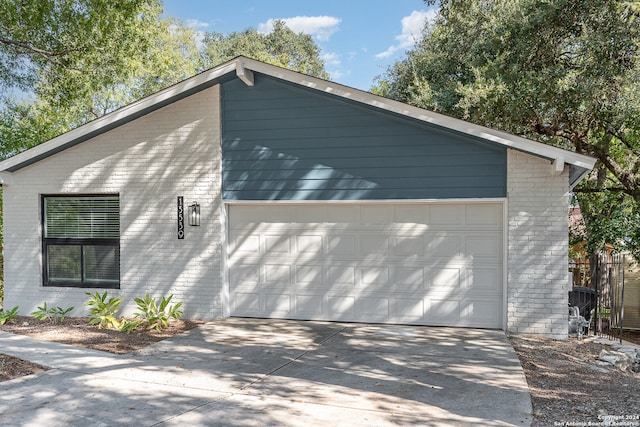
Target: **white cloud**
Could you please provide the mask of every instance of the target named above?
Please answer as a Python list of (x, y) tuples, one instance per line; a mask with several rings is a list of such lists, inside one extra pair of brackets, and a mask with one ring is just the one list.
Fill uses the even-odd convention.
[(321, 53), (320, 57), (324, 62), (327, 65), (333, 66), (337, 66), (341, 64), (341, 62), (338, 54), (334, 52), (324, 52), (326, 53)]
[[(338, 27), (341, 21), (339, 18), (328, 16), (298, 16), (294, 17), (281, 19), (290, 29), (296, 33), (302, 33), (310, 35), (320, 41), (327, 41), (334, 33), (338, 31)], [(262, 33), (268, 33), (274, 30), (274, 24), (277, 19), (269, 19), (267, 22), (259, 24), (257, 30)]]
[(209, 26), (209, 23), (204, 22), (197, 19), (187, 19), (185, 23), (186, 27), (190, 27), (195, 29), (206, 28)]
[(325, 68), (330, 75), (330, 79), (334, 81), (343, 78), (351, 73), (348, 71), (344, 71), (341, 66), (342, 65), (340, 57), (337, 53), (333, 52), (324, 52), (326, 53), (321, 53), (320, 58), (325, 62)]
[(185, 22), (185, 26), (193, 29), (195, 33), (195, 40), (198, 47), (201, 49), (205, 34), (204, 29), (209, 28), (209, 23), (204, 22), (197, 19), (187, 19)]
[(401, 21), (402, 29), (402, 33), (395, 37), (396, 43), (388, 48), (384, 51), (375, 55), (378, 58), (386, 58), (401, 50), (405, 50), (416, 44), (421, 38), (426, 21), (433, 21), (437, 13), (436, 8), (428, 11), (414, 11), (408, 16), (403, 17)]

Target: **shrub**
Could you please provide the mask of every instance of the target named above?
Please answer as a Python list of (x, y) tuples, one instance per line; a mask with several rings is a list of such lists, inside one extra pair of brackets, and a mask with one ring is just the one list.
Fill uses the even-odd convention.
[(18, 312), (19, 308), (20, 307), (16, 306), (14, 308), (8, 311), (0, 311), (0, 325), (3, 325), (9, 321), (14, 319), (18, 317)]
[(128, 334), (135, 330), (142, 325), (143, 321), (138, 319), (133, 320), (123, 319), (122, 320), (120, 324), (120, 331)]
[(144, 298), (133, 298), (138, 307), (138, 311), (133, 315), (140, 320), (125, 321), (120, 330), (128, 333), (145, 324), (147, 330), (154, 329), (159, 331), (168, 326), (169, 319), (179, 320), (184, 312), (181, 308), (183, 303), (178, 301), (175, 305), (168, 307), (174, 295), (166, 297), (162, 297), (159, 304), (147, 293)]
[(90, 307), (89, 314), (90, 321), (89, 322), (90, 325), (98, 325), (98, 328), (117, 329), (120, 327), (120, 322), (116, 316), (121, 304), (123, 300), (123, 297), (116, 298), (112, 297), (107, 299), (108, 294), (106, 290), (102, 295), (98, 291), (94, 294), (87, 292), (86, 293), (91, 299), (82, 305)]
[(68, 308), (64, 309), (58, 306), (54, 308), (47, 308), (47, 303), (44, 301), (43, 306), (36, 308), (38, 309), (30, 314), (35, 318), (41, 320), (48, 320), (54, 323), (59, 321), (63, 321), (64, 319), (74, 308), (73, 306)]

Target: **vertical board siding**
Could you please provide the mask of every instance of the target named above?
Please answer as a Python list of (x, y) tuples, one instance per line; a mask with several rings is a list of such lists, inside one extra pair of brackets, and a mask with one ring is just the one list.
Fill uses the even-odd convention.
[(228, 200), (336, 200), (461, 198), (504, 197), (506, 193), (506, 148), (494, 146), (474, 138), (333, 97), (256, 74), (255, 85), (250, 88), (237, 79), (223, 84), (223, 197)]

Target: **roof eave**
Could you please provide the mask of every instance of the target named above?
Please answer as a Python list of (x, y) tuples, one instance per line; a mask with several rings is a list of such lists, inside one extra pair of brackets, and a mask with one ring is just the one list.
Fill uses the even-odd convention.
[(98, 135), (162, 107), (193, 92), (196, 92), (213, 84), (221, 77), (236, 70), (236, 63), (232, 60), (213, 69), (206, 71), (132, 103), (72, 130), (0, 162), (0, 171), (7, 172), (14, 172), (19, 169)]
[(287, 81), (374, 107), (410, 117), (435, 125), (494, 142), (504, 146), (546, 158), (552, 161), (561, 160), (572, 165), (590, 170), (594, 167), (596, 159), (573, 152), (555, 147), (497, 130), (478, 125), (459, 119), (410, 105), (328, 81), (306, 75), (290, 70), (276, 67), (274, 71), (273, 66), (247, 58), (243, 58), (245, 68), (272, 76)]
[(8, 159), (0, 162), (0, 172), (12, 172), (123, 124), (213, 84), (222, 77), (233, 72), (248, 85), (253, 85), (253, 72), (257, 72), (299, 85), (366, 105), (409, 117), (444, 128), (470, 135), (547, 159), (553, 162), (562, 162), (584, 170), (571, 185), (574, 186), (595, 166), (596, 159), (510, 134), (416, 107), (346, 86), (240, 56), (161, 91), (142, 99)]

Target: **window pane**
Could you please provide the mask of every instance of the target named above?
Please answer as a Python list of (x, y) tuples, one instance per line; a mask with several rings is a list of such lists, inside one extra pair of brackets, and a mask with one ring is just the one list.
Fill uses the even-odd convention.
[(44, 199), (45, 223), (45, 237), (50, 238), (119, 238), (119, 196), (55, 197), (49, 196)]
[(57, 245), (47, 245), (48, 276), (49, 281), (62, 282), (81, 282), (81, 246)]
[(115, 283), (119, 282), (119, 248), (114, 246), (84, 246), (85, 278), (85, 282), (110, 282)]

